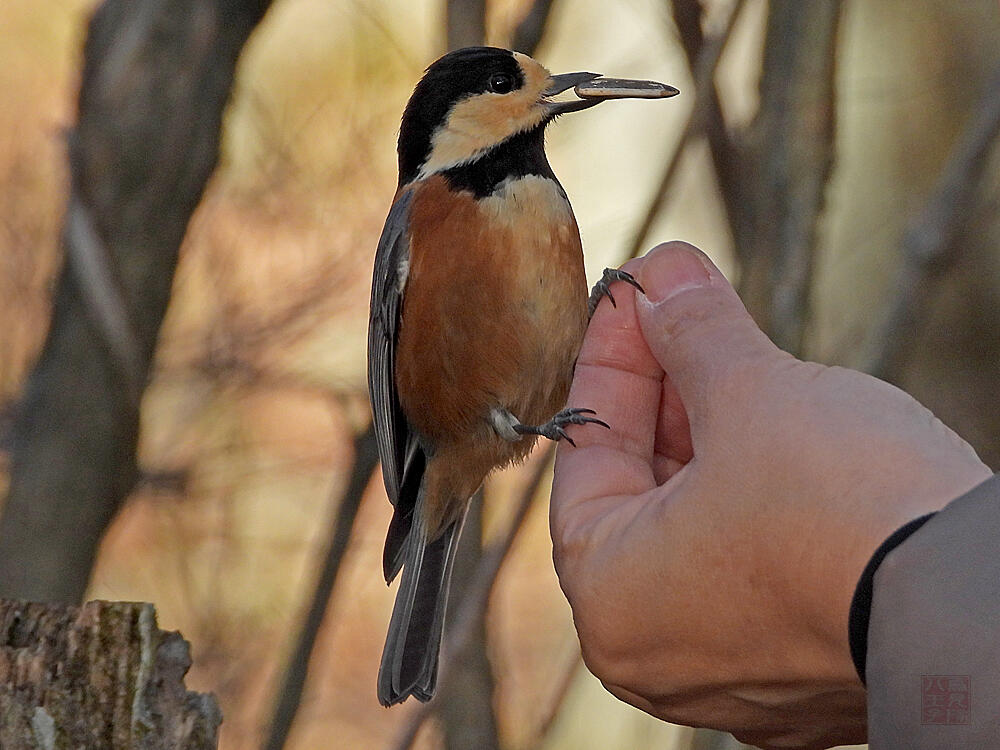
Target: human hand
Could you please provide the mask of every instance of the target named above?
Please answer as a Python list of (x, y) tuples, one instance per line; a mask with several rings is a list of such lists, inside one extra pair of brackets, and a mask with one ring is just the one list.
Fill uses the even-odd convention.
[(614, 695), (666, 721), (728, 730), (740, 739), (763, 747), (819, 747), (865, 740), (865, 689), (856, 676), (848, 648), (847, 619), (853, 590), (869, 557), (885, 538), (909, 520), (938, 509), (991, 475), (971, 447), (912, 398), (893, 386), (859, 372), (800, 361), (776, 348), (752, 321), (732, 287), (705, 256), (685, 243), (670, 243), (625, 266), (642, 284), (647, 294), (617, 293), (618, 307), (600, 305), (580, 352), (569, 403), (585, 403), (612, 426), (612, 431), (575, 429), (576, 448), (559, 446), (550, 516), (556, 569), (572, 609), (586, 664)]

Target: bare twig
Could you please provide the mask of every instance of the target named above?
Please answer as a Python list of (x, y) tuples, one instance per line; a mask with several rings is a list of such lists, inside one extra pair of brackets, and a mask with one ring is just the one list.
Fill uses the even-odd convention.
[(628, 258), (635, 257), (640, 253), (652, 225), (662, 209), (669, 188), (673, 182), (685, 149), (693, 138), (703, 133), (710, 116), (711, 101), (716, 97), (713, 81), (715, 70), (746, 0), (737, 0), (730, 14), (725, 27), (716, 37), (702, 45), (693, 69), (694, 86), (696, 99), (680, 137), (668, 161), (663, 175), (628, 251)]
[(277, 699), (267, 741), (263, 746), (267, 750), (280, 750), (284, 747), (298, 709), (308, 673), (308, 666), (318, 633), (325, 616), (332, 591), (349, 541), (364, 492), (378, 463), (378, 454), (373, 424), (355, 440), (355, 458), (348, 483), (340, 500), (323, 563), (316, 583), (310, 607), (303, 621), (296, 643), (294, 652), (286, 668)]
[(514, 31), (511, 43), (511, 49), (530, 55), (534, 55), (543, 37), (547, 22), (550, 16), (553, 0), (534, 0), (527, 13), (517, 26)]
[[(705, 110), (702, 123), (731, 232), (735, 237), (739, 232), (738, 221), (740, 217), (739, 206), (740, 195), (739, 168), (739, 152), (727, 129), (718, 95), (713, 78), (696, 83), (697, 94), (703, 97)], [(697, 78), (700, 57), (705, 46), (705, 39), (702, 27), (704, 8), (702, 0), (672, 0), (673, 20), (678, 32), (679, 38), (693, 76)]]
[(704, 42), (704, 36), (702, 28), (702, 21), (704, 14), (704, 7), (701, 0), (671, 0), (672, 16), (679, 35), (684, 52), (688, 59), (689, 66), (693, 69)]
[(548, 735), (557, 718), (572, 685), (583, 663), (579, 648), (575, 648), (572, 658), (568, 660), (561, 672), (545, 711), (541, 716), (532, 741), (527, 746), (539, 750), (547, 744)]
[[(450, 668), (455, 655), (463, 652), (474, 634), (476, 623), (486, 609), (493, 586), (501, 567), (515, 540), (548, 467), (555, 448), (548, 444), (542, 452), (516, 506), (512, 520), (500, 539), (492, 543), (485, 549), (468, 589), (466, 596), (460, 601), (453, 621), (451, 641), (446, 644), (442, 656), (438, 684), (438, 696), (446, 691)], [(421, 727), (434, 710), (437, 699), (418, 705), (415, 709), (392, 747), (396, 750), (408, 750), (413, 744)]]
[(218, 335), (225, 336), (227, 346), (238, 346), (241, 351), (250, 351), (270, 344), (280, 336), (283, 345), (288, 345), (315, 331), (318, 322), (330, 318), (330, 303), (341, 296), (343, 268), (332, 262), (316, 270), (311, 281), (286, 289), (281, 307), (275, 301), (264, 315), (256, 318), (244, 312), (218, 321)]
[(923, 209), (910, 223), (903, 235), (901, 248), (902, 260), (891, 287), (891, 302), (883, 322), (874, 337), (874, 350), (865, 369), (869, 372), (886, 380), (896, 377), (914, 340), (933, 290), (931, 282), (960, 259), (961, 253), (955, 242), (970, 214), (990, 151), (1000, 134), (1000, 66), (994, 72), (927, 201)]
[(841, 3), (837, 0), (771, 0), (769, 7), (760, 93), (761, 107), (745, 138), (743, 188), (739, 205), (746, 214), (734, 243), (742, 266), (739, 291), (752, 316), (780, 347), (794, 354), (800, 353), (808, 318), (817, 223), (824, 207), (825, 192), (834, 157), (835, 103), (835, 76)]
[(184, 496), (187, 492), (191, 474), (190, 468), (179, 469), (139, 469), (138, 486), (149, 492), (180, 497)]

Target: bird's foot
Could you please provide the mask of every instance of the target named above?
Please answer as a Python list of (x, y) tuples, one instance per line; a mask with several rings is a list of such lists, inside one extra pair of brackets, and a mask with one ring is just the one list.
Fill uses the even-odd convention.
[(606, 296), (615, 308), (617, 307), (615, 299), (610, 289), (610, 285), (618, 280), (628, 283), (640, 292), (644, 293), (643, 288), (630, 273), (619, 269), (605, 268), (601, 279), (597, 281), (592, 290), (588, 302), (588, 314), (592, 317), (601, 299)]
[(567, 425), (581, 425), (590, 423), (597, 424), (610, 430), (610, 425), (596, 417), (588, 416), (597, 413), (593, 410), (584, 408), (568, 408), (559, 412), (548, 422), (542, 425), (534, 426), (519, 424), (513, 425), (513, 430), (520, 435), (529, 434), (542, 436), (554, 441), (565, 440), (571, 445), (576, 447), (575, 442), (569, 437), (564, 428)]

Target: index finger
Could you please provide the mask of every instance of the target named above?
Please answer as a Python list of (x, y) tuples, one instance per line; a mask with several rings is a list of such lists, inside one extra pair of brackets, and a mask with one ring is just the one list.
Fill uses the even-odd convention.
[[(577, 446), (560, 443), (556, 461), (552, 497), (552, 511), (554, 515), (595, 498), (639, 494), (656, 487), (652, 464), (664, 372), (645, 343), (636, 314), (635, 295), (639, 293), (623, 283), (613, 286), (617, 309), (607, 300), (601, 301), (586, 333), (578, 359), (567, 406), (593, 409), (612, 428), (608, 430), (590, 425), (572, 427), (571, 435)], [(635, 274), (642, 261), (638, 258), (626, 264), (623, 269)]]

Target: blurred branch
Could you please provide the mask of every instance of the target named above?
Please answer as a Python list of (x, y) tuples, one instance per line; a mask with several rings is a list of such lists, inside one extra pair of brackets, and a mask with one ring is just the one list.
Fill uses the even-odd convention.
[(534, 55), (543, 37), (548, 20), (550, 16), (553, 0), (534, 0), (527, 13), (514, 30), (510, 48), (530, 56)]
[(315, 331), (318, 324), (330, 318), (330, 312), (326, 305), (337, 296), (342, 284), (339, 269), (333, 272), (322, 268), (317, 272), (314, 283), (287, 290), (287, 305), (282, 309), (275, 304), (264, 319), (253, 320), (249, 315), (234, 315), (215, 321), (215, 329), (210, 332), (210, 346), (218, 346), (220, 341), (226, 349), (252, 353), (279, 340), (283, 345), (289, 345)]
[(161, 469), (140, 469), (138, 477), (138, 485), (148, 491), (182, 497), (187, 493), (191, 472), (189, 468), (175, 470)]
[[(469, 628), (467, 639), (461, 650), (454, 652), (448, 681), (436, 702), (436, 711), (441, 720), (445, 750), (500, 750), (500, 744), (493, 702), (495, 679), (487, 651), (487, 635), (485, 610), (477, 613)], [(464, 523), (455, 561), (449, 596), (455, 601), (462, 602), (476, 579), (476, 572), (483, 555), (482, 541), (483, 489), (479, 489), (474, 497)], [(451, 643), (454, 637), (456, 622), (446, 622), (444, 642)]]
[(379, 460), (373, 423), (364, 433), (355, 439), (355, 457), (349, 480), (338, 506), (324, 560), (315, 586), (311, 604), (300, 629), (293, 654), (286, 668), (278, 694), (267, 740), (263, 746), (267, 750), (281, 750), (285, 745), (296, 715), (308, 674), (308, 666), (320, 627), (324, 619), (340, 566), (350, 539), (363, 495)]
[(704, 7), (701, 0), (671, 0), (672, 16), (679, 35), (684, 52), (688, 59), (689, 66), (693, 69), (704, 41), (702, 22), (704, 14)]
[(180, 243), (218, 157), (221, 121), (241, 48), (268, 8), (269, 0), (107, 0), (92, 17), (85, 48), (76, 126), (70, 138), (71, 193), (64, 234), (68, 260), (57, 281), (52, 321), (42, 354), (31, 376), (14, 429), (9, 492), (0, 524), (0, 595), (75, 603), (83, 596), (100, 538), (136, 479), (137, 408), (170, 294)]
[(874, 338), (875, 349), (865, 370), (878, 377), (891, 380), (896, 378), (915, 339), (933, 289), (933, 281), (958, 262), (962, 254), (956, 242), (970, 215), (991, 149), (1000, 134), (1000, 66), (994, 72), (964, 130), (959, 137), (923, 210), (910, 222), (903, 235), (901, 248), (902, 260), (891, 287), (889, 308)]
[(153, 605), (144, 603), (92, 601), (80, 608), (0, 599), (0, 748), (105, 748), (109, 750), (214, 750), (217, 746), (217, 730), (222, 718), (214, 696), (187, 691), (183, 679), (191, 664), (189, 646), (178, 633), (158, 630)]
[(695, 101), (678, 141), (667, 162), (667, 166), (628, 251), (628, 258), (636, 257), (641, 251), (654, 221), (661, 211), (668, 191), (676, 176), (683, 153), (690, 142), (697, 136), (702, 134), (711, 115), (712, 100), (716, 98), (713, 80), (716, 68), (741, 11), (745, 4), (745, 0), (736, 0), (725, 27), (717, 36), (701, 45), (696, 62), (693, 66), (693, 80), (695, 91)]
[(836, 44), (840, 13), (840, 0), (774, 0), (770, 3), (761, 89), (761, 108), (747, 133), (736, 140), (728, 134), (714, 82), (714, 72), (743, 3), (737, 2), (723, 31), (715, 40), (705, 41), (701, 27), (703, 8), (699, 0), (673, 0), (673, 17), (683, 49), (692, 67), (697, 97), (690, 117), (632, 245), (630, 256), (638, 255), (675, 177), (682, 153), (694, 135), (706, 135), (739, 259), (743, 265), (741, 292), (750, 310), (781, 347), (793, 352), (799, 351), (807, 321), (817, 222), (823, 208), (824, 192), (833, 164)]
[(13, 444), (12, 433), (16, 413), (17, 415), (18, 403), (12, 399), (7, 401), (0, 403), (0, 453), (11, 451)]
[(306, 394), (331, 402), (338, 402), (350, 391), (333, 384), (312, 380), (304, 375), (261, 364), (238, 353), (221, 346), (203, 352), (198, 358), (176, 365), (168, 370), (157, 371), (157, 377), (163, 380), (195, 376), (217, 384), (235, 388), (264, 389), (275, 391), (288, 391)]
[[(702, 99), (701, 129), (707, 140), (715, 172), (731, 232), (735, 236), (738, 232), (737, 220), (739, 216), (738, 205), (740, 192), (739, 177), (739, 153), (728, 133), (714, 80), (714, 73), (718, 60), (711, 66), (707, 79), (698, 75), (702, 64), (700, 60), (706, 45), (702, 24), (704, 16), (704, 6), (700, 0), (672, 0), (673, 18), (681, 44), (696, 83), (696, 95)], [(728, 25), (730, 29), (735, 21), (738, 8), (734, 8)]]
[(535, 750), (540, 750), (547, 745), (548, 736), (558, 716), (573, 683), (583, 663), (580, 651), (576, 648), (574, 654), (560, 674), (555, 684), (555, 688), (544, 713), (541, 717), (534, 734), (534, 739), (526, 746)]
[(90, 212), (77, 196), (71, 195), (67, 214), (64, 241), (67, 267), (74, 273), (77, 287), (83, 297), (83, 306), (103, 338), (103, 342), (112, 355), (112, 363), (123, 383), (129, 407), (138, 412), (144, 386), (145, 376), (140, 338), (129, 313), (111, 254), (99, 237)]
[[(475, 634), (476, 623), (486, 610), (492, 589), (503, 563), (515, 540), (554, 454), (554, 445), (548, 444), (541, 452), (534, 469), (516, 505), (511, 523), (500, 539), (492, 543), (485, 549), (473, 576), (466, 594), (458, 604), (453, 621), (451, 641), (446, 644), (442, 656), (438, 684), (438, 696), (447, 693), (455, 660), (468, 646)], [(391, 746), (397, 750), (408, 750), (413, 744), (422, 725), (436, 708), (438, 697), (429, 702), (417, 705), (396, 742)]]
[(739, 291), (750, 312), (778, 346), (794, 354), (800, 352), (808, 317), (817, 225), (824, 206), (825, 192), (834, 157), (836, 55), (841, 3), (837, 0), (770, 0), (760, 90), (760, 109), (746, 134), (743, 177), (738, 203), (741, 213), (734, 245), (742, 265)]
[(446, 44), (449, 51), (465, 47), (483, 44), (486, 36), (486, 0), (446, 0)]

